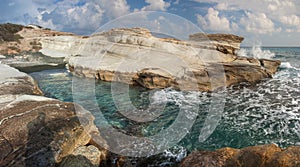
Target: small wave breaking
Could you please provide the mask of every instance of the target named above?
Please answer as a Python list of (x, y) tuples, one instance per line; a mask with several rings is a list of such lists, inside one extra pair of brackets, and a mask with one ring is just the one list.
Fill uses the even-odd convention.
[(238, 56), (248, 57), (252, 57), (260, 59), (271, 59), (275, 57), (275, 53), (274, 53), (269, 50), (263, 50), (260, 45), (256, 45), (254, 46), (250, 49), (246, 49), (244, 48), (240, 49), (237, 53)]
[(293, 66), (288, 62), (282, 62), (280, 66), (281, 69), (289, 69), (300, 70), (300, 69), (297, 68)]

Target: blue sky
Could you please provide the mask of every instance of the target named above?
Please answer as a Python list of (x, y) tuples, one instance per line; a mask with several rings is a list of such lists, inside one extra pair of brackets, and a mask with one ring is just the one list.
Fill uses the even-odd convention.
[[(61, 31), (73, 32), (77, 34), (89, 35), (106, 23), (119, 17), (129, 14), (142, 11), (160, 11), (178, 15), (190, 21), (207, 33), (230, 33), (240, 35), (246, 38), (243, 44), (248, 46), (260, 44), (264, 46), (300, 46), (300, 0), (199, 0), (71, 0), (2, 0), (0, 6), (0, 22), (3, 23), (9, 22), (23, 24), (38, 24), (42, 26)], [(179, 22), (176, 26), (181, 26)]]

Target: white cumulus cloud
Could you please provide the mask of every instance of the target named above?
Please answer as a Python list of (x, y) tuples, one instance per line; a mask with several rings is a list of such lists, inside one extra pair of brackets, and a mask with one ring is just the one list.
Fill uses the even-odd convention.
[(141, 9), (142, 10), (155, 10), (166, 11), (169, 6), (170, 8), (170, 3), (168, 2), (163, 1), (165, 0), (146, 0), (144, 1), (150, 5), (148, 5), (146, 6)]
[(281, 16), (280, 19), (281, 23), (282, 23), (288, 27), (286, 30), (288, 32), (293, 32), (297, 31), (300, 32), (300, 17), (296, 15), (291, 15), (289, 16)]
[(231, 30), (230, 26), (230, 22), (229, 21), (226, 17), (220, 16), (218, 11), (212, 8), (210, 8), (209, 7), (208, 12), (204, 17), (198, 14), (195, 16), (197, 16), (197, 20), (198, 24), (204, 28), (205, 30), (220, 31), (229, 31)]
[(274, 24), (272, 20), (267, 17), (265, 13), (261, 13), (255, 14), (248, 12), (246, 12), (246, 17), (241, 18), (240, 23), (241, 25), (245, 26), (246, 31), (249, 32), (261, 34), (265, 34), (269, 33), (276, 32), (280, 31), (280, 29), (276, 29)]
[(100, 5), (104, 10), (105, 8), (105, 14), (111, 19), (115, 18), (128, 14), (130, 11), (130, 6), (128, 5), (126, 0), (102, 0), (97, 4)]
[(285, 24), (287, 25), (294, 26), (300, 26), (300, 17), (296, 15), (292, 15), (288, 16), (284, 16), (280, 17), (280, 21)]
[(44, 25), (54, 25), (57, 30), (70, 31), (77, 33), (84, 34), (89, 34), (100, 26), (102, 21), (103, 17), (104, 10), (99, 5), (92, 3), (84, 3), (83, 5), (77, 6), (72, 3), (70, 3), (67, 1), (61, 1), (54, 9), (54, 10), (46, 12), (43, 12), (39, 20), (39, 24)]

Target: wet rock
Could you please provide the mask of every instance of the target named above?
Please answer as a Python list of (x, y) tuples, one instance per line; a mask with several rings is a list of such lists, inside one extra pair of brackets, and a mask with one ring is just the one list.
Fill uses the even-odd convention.
[(260, 62), (263, 67), (269, 72), (272, 74), (275, 74), (277, 70), (278, 66), (280, 66), (281, 62), (279, 61), (274, 60), (260, 59)]

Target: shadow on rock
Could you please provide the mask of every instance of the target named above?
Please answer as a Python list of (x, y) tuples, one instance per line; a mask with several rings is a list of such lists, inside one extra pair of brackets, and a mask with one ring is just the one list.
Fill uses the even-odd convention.
[(25, 157), (26, 157), (25, 164), (26, 162), (26, 167), (35, 167), (46, 166), (50, 166), (55, 163), (55, 160), (53, 152), (51, 147), (50, 144), (53, 140), (54, 135), (50, 128), (47, 125), (45, 121), (46, 115), (45, 113), (41, 112), (40, 112), (37, 117), (37, 118), (28, 123), (27, 127), (28, 129), (28, 139), (27, 143)]

